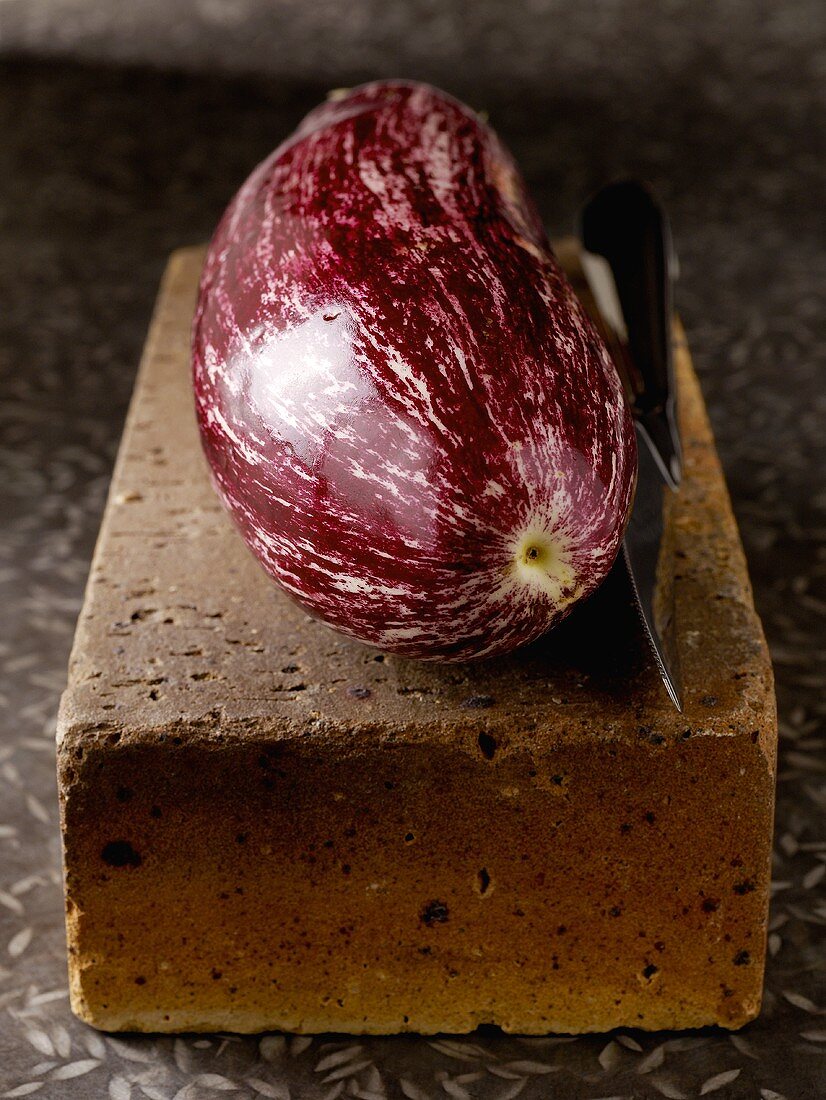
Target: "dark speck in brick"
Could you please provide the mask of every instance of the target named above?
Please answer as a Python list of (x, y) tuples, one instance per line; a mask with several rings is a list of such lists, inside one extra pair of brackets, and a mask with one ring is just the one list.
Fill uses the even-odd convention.
[(347, 694), (353, 698), (362, 700), (370, 698), (372, 694), (371, 689), (363, 686), (353, 686), (347, 689)]
[(493, 706), (495, 702), (494, 698), (488, 695), (474, 695), (467, 698), (462, 702), (461, 706), (466, 709), (487, 709)]
[(663, 736), (657, 733), (649, 726), (642, 725), (638, 727), (638, 734), (644, 739), (650, 743), (656, 745), (660, 745), (664, 743), (665, 739)]
[(106, 844), (101, 853), (102, 858), (110, 867), (138, 867), (141, 863), (141, 857), (129, 842), (124, 840), (116, 840)]
[(420, 919), (425, 925), (430, 926), (447, 922), (449, 915), (449, 909), (445, 902), (438, 900), (432, 900), (425, 905), (420, 914)]
[(494, 737), (483, 731), (478, 736), (477, 742), (482, 755), (489, 760), (493, 759), (497, 748), (497, 743)]

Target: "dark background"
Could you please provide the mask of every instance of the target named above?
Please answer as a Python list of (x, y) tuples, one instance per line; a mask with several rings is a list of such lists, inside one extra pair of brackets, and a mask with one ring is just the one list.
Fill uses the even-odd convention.
[[(49, 1097), (142, 1095), (139, 1075), (155, 1065), (157, 1095), (172, 1098), (198, 1068), (237, 1083), (262, 1054), (253, 1041), (218, 1051), (147, 1039), (128, 1049), (99, 1039), (69, 1018), (66, 1006), (52, 749), (54, 715), (108, 479), (157, 283), (170, 249), (207, 239), (224, 205), (249, 171), (330, 88), (381, 75), (428, 78), (485, 110), (519, 160), (553, 234), (571, 231), (577, 206), (591, 189), (620, 173), (651, 179), (668, 205), (681, 261), (678, 301), (718, 439), (776, 668), (781, 724), (776, 896), (766, 1005), (762, 1019), (735, 1040), (712, 1033), (669, 1049), (664, 1068), (639, 1073), (640, 1062), (666, 1040), (636, 1036), (644, 1052), (604, 1039), (583, 1039), (564, 1048), (565, 1097), (693, 1095), (715, 1074), (740, 1069), (718, 1095), (802, 1098), (826, 1095), (826, 1019), (826, 963), (824, 697), (824, 473), (826, 321), (826, 8), (821, 0), (746, 0), (555, 2), (320, 0), (153, 0), (130, 4), (96, 0), (0, 0), (0, 547), (2, 696), (0, 702), (0, 943), (0, 1088), (40, 1081)], [(432, 1048), (400, 1040), (368, 1044), (390, 1097), (404, 1073), (437, 1092), (433, 1074), (464, 1065), (438, 1062)], [(313, 1046), (265, 1079), (311, 1089)], [(548, 1096), (539, 1077), (521, 1095)], [(204, 1084), (192, 1096), (213, 1095)]]

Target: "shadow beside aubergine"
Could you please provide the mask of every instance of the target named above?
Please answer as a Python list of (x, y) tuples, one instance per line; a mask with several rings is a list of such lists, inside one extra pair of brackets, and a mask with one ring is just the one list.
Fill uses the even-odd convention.
[(635, 608), (633, 592), (623, 562), (618, 559), (605, 581), (591, 596), (580, 602), (562, 623), (522, 650), (517, 659), (527, 665), (558, 669), (564, 668), (587, 675), (592, 682), (592, 686), (612, 692), (620, 688), (627, 693), (628, 683), (650, 662), (648, 645)]
[[(466, 663), (434, 665), (400, 658), (393, 659), (400, 681), (418, 684), (426, 670), (431, 683), (436, 675), (452, 694), (457, 690), (473, 699), (488, 700), (487, 706), (504, 701), (503, 692), (512, 695), (513, 689), (533, 685), (547, 694), (550, 701), (574, 702), (576, 693), (588, 682), (588, 698), (626, 700), (637, 693), (637, 685), (632, 692), (628, 686), (652, 675), (656, 683), (660, 680), (635, 608), (633, 592), (622, 560), (618, 559), (605, 581), (592, 595), (579, 603), (565, 620), (534, 642), (506, 656)], [(531, 702), (540, 704), (544, 701), (531, 693)], [(526, 700), (522, 692), (517, 691), (523, 705)]]

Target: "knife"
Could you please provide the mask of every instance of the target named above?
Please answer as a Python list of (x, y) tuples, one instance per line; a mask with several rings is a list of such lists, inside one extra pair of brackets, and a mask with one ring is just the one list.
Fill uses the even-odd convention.
[(676, 643), (672, 584), (657, 582), (664, 526), (664, 493), (678, 491), (682, 471), (681, 448), (677, 421), (672, 342), (673, 286), (676, 265), (668, 221), (662, 208), (646, 185), (633, 181), (624, 181), (604, 187), (588, 202), (581, 213), (582, 267), (596, 307), (596, 320), (630, 396), (638, 442), (638, 477), (636, 494), (623, 545), (623, 555), (635, 597), (636, 606), (666, 690), (677, 709), (681, 711), (682, 682)]

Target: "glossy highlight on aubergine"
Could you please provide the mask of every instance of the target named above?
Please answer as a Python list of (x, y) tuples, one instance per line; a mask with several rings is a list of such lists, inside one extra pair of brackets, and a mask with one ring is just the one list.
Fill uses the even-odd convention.
[(198, 421), (215, 485), (246, 541), (268, 572), (311, 613), (337, 629), (383, 649), (415, 658), (461, 660), (505, 653), (542, 635), (603, 580), (617, 555), (632, 500), (636, 467), (635, 433), (615, 369), (553, 257), (542, 223), (509, 153), (473, 111), (430, 86), (404, 82), (376, 82), (331, 99), (309, 114), (294, 134), (254, 171), (226, 210), (206, 257), (193, 333), (193, 373)]

